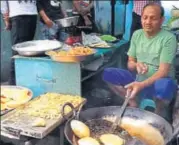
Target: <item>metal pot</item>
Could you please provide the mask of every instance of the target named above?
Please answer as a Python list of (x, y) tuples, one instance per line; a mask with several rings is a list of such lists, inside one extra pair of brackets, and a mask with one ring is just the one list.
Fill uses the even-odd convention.
[(67, 27), (76, 26), (78, 22), (79, 16), (71, 16), (73, 17), (69, 17), (61, 19), (55, 20), (56, 24), (57, 24), (61, 27)]
[[(146, 121), (159, 130), (164, 138), (166, 145), (172, 136), (172, 127), (166, 120), (159, 116), (150, 112), (142, 110), (138, 108), (127, 107), (125, 112), (124, 113), (123, 117), (128, 117), (136, 119), (141, 119)], [(109, 106), (107, 107), (91, 108), (84, 111), (80, 112), (79, 116), (79, 120), (80, 120), (83, 122), (85, 122), (90, 120), (103, 118), (103, 117), (112, 115), (117, 116), (120, 114), (120, 106)], [(70, 122), (72, 120), (68, 120), (65, 126), (65, 128), (64, 132), (66, 137), (69, 142), (70, 143), (75, 145), (77, 144), (74, 138), (75, 138), (73, 133), (71, 129)], [(137, 144), (132, 144), (135, 145), (139, 145)], [(128, 143), (127, 145), (129, 145)]]

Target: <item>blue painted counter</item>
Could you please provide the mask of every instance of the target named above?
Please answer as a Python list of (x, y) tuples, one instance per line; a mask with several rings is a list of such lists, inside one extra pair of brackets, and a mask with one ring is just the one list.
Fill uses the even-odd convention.
[[(81, 63), (65, 63), (57, 62), (52, 60), (48, 57), (30, 57), (14, 56), (15, 62), (16, 81), (16, 85), (18, 85), (26, 87), (32, 90), (34, 94), (33, 98), (34, 97), (36, 97), (42, 94), (48, 92), (54, 92), (67, 94), (76, 95), (82, 95), (81, 92), (81, 83), (82, 79), (81, 74)], [(113, 52), (116, 48), (120, 49), (120, 46), (126, 43), (127, 42), (123, 40), (113, 46), (115, 47), (111, 49), (102, 49), (98, 50), (96, 55), (94, 58), (98, 56), (99, 57), (109, 52)]]

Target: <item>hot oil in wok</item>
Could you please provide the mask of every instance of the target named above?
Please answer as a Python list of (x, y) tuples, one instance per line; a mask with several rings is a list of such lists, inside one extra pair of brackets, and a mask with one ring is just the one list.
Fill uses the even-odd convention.
[(91, 137), (95, 138), (95, 139), (99, 138), (102, 134), (106, 134), (111, 133), (119, 136), (127, 141), (130, 141), (132, 138), (127, 132), (123, 130), (119, 127), (118, 126), (114, 132), (112, 132), (110, 131), (113, 124), (112, 123), (112, 122), (106, 120), (98, 119), (93, 119), (95, 120), (90, 120), (84, 123), (89, 127), (89, 128), (91, 132)]

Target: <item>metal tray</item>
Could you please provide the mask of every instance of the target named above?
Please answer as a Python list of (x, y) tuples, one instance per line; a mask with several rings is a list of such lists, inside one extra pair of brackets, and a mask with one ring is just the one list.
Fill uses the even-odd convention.
[[(28, 90), (29, 94), (29, 99), (26, 103), (31, 100), (33, 96), (33, 92), (29, 89), (25, 87), (19, 86), (7, 85), (3, 85), (2, 84), (1, 89), (4, 88), (13, 89), (17, 89), (21, 90), (24, 89)], [(3, 115), (15, 109), (7, 109), (2, 111), (1, 111), (0, 115), (2, 116)]]
[(34, 41), (29, 41), (21, 43), (19, 43), (13, 46), (12, 47), (13, 50), (18, 52), (19, 55), (24, 56), (35, 56), (44, 55), (45, 53), (45, 51), (54, 50), (58, 49), (62, 47), (62, 43), (58, 41), (54, 40), (32, 40)]
[(67, 27), (76, 26), (78, 22), (79, 18), (79, 16), (71, 16), (73, 17), (69, 17), (61, 19), (55, 20), (55, 23), (59, 25), (58, 26), (66, 28), (64, 27)]
[[(41, 139), (43, 138), (52, 131), (66, 120), (66, 118), (68, 118), (72, 115), (72, 111), (65, 115), (65, 116), (58, 119), (46, 119), (46, 127), (32, 127), (32, 123), (36, 117), (31, 117), (27, 115), (23, 115), (19, 117), (14, 117), (14, 115), (16, 112), (16, 110), (14, 110), (2, 116), (1, 119), (1, 132), (5, 133), (9, 135), (12, 135), (13, 137), (20, 138), (20, 136), (24, 136), (31, 137), (39, 139)], [(75, 109), (77, 110), (83, 105), (86, 103), (86, 99), (84, 99)], [(37, 99), (36, 97), (34, 100)]]

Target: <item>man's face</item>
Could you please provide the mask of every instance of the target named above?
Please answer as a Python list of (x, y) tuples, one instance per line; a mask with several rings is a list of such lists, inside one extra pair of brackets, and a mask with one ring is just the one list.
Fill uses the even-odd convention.
[(147, 7), (146, 7), (142, 14), (141, 20), (142, 24), (142, 26), (145, 32), (149, 34), (154, 34), (158, 32), (163, 22), (164, 18), (162, 17), (161, 16), (161, 12), (159, 7), (157, 6), (149, 6)]

